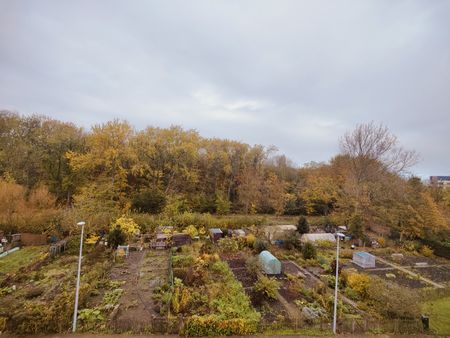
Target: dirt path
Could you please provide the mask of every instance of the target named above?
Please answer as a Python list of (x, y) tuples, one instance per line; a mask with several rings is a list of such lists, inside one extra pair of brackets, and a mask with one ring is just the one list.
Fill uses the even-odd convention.
[(126, 281), (122, 287), (124, 291), (120, 300), (120, 304), (117, 312), (114, 318), (112, 318), (111, 325), (114, 329), (120, 332), (129, 331), (142, 331), (151, 326), (152, 319), (159, 316), (158, 309), (155, 308), (153, 298), (153, 292), (156, 287), (167, 281), (168, 269), (168, 253), (165, 251), (133, 251), (125, 261), (113, 267), (111, 274), (111, 279)]
[(378, 257), (376, 257), (377, 260), (398, 270), (408, 274), (425, 282), (437, 288), (444, 288), (444, 286), (431, 280), (411, 271), (406, 268), (394, 263), (388, 261), (382, 258)]

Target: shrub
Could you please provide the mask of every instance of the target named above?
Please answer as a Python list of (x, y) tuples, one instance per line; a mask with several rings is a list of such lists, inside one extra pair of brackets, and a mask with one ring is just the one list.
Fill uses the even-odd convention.
[(254, 250), (258, 253), (263, 252), (261, 251), (267, 250), (267, 243), (264, 241), (260, 239), (256, 239), (254, 243)]
[(256, 277), (261, 268), (258, 257), (254, 256), (251, 256), (246, 259), (246, 268), (250, 275), (254, 277)]
[(300, 249), (301, 246), (300, 241), (297, 234), (294, 235), (289, 237), (285, 239), (283, 245), (285, 249), (289, 250), (296, 249)]
[(300, 216), (297, 222), (297, 229), (298, 233), (302, 234), (309, 233), (309, 224), (306, 217), (304, 216)]
[(139, 233), (139, 228), (136, 222), (131, 217), (127, 217), (123, 215), (115, 221), (111, 226), (111, 230), (113, 230), (119, 227), (125, 235), (127, 239), (131, 238), (134, 235)]
[(404, 241), (402, 245), (402, 248), (407, 251), (414, 252), (414, 251), (418, 251), (420, 247), (420, 243), (416, 241)]
[(383, 237), (378, 237), (377, 240), (378, 243), (381, 248), (385, 248), (387, 244), (386, 241), (387, 240)]
[(350, 274), (347, 278), (346, 282), (348, 286), (352, 289), (363, 299), (367, 298), (369, 290), (370, 283), (371, 281), (369, 276), (365, 274), (355, 273), (354, 274)]
[(193, 225), (191, 224), (182, 231), (190, 235), (191, 238), (197, 237), (199, 234), (197, 228)]
[(223, 252), (227, 252), (234, 253), (238, 251), (239, 250), (239, 246), (237, 241), (236, 238), (228, 237), (224, 238), (223, 238), (218, 241), (218, 245), (221, 251)]
[(273, 278), (269, 278), (265, 276), (261, 276), (255, 284), (253, 290), (257, 293), (266, 298), (271, 299), (276, 299), (277, 297), (277, 292), (280, 286), (280, 284), (277, 280)]
[(92, 309), (86, 308), (88, 309), (83, 309), (78, 311), (78, 318), (80, 321), (84, 330), (91, 330), (93, 329), (100, 323), (105, 319), (102, 314), (100, 310), (96, 308)]
[(109, 246), (115, 249), (120, 245), (124, 244), (126, 240), (126, 236), (125, 234), (119, 226), (116, 226), (108, 235), (108, 246)]
[(425, 245), (423, 245), (421, 249), (421, 254), (425, 256), (426, 257), (430, 257), (432, 256), (434, 252), (433, 251), (429, 246)]
[(302, 254), (304, 259), (315, 259), (317, 255), (316, 249), (314, 245), (310, 242), (307, 242), (303, 245), (302, 250)]
[(255, 240), (256, 242), (256, 237), (252, 234), (247, 234), (249, 235), (245, 236), (246, 245), (250, 248), (253, 248), (254, 246)]
[(175, 268), (184, 267), (188, 267), (192, 265), (194, 261), (194, 258), (190, 255), (176, 255), (172, 256), (172, 266)]

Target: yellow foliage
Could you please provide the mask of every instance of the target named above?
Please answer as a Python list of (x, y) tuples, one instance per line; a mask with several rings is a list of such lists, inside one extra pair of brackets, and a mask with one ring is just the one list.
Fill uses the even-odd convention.
[(85, 242), (86, 244), (90, 244), (90, 245), (94, 244), (99, 240), (100, 236), (92, 234), (88, 236)]
[(421, 254), (425, 256), (425, 257), (429, 257), (433, 255), (434, 252), (433, 251), (429, 246), (425, 245), (423, 246), (422, 246), (421, 250)]
[(190, 225), (184, 229), (183, 232), (189, 234), (191, 238), (197, 237), (199, 233), (197, 229), (194, 225)]
[(385, 248), (386, 246), (386, 239), (383, 237), (378, 237), (377, 240), (378, 244), (379, 242), (380, 247)]
[(117, 219), (114, 223), (111, 224), (111, 230), (116, 229), (114, 228), (119, 227), (125, 234), (128, 238), (136, 234), (139, 234), (139, 228), (136, 222), (131, 218), (124, 215), (121, 216), (121, 217)]
[(253, 247), (256, 240), (256, 237), (252, 234), (248, 234), (245, 238), (247, 246), (251, 247), (251, 248)]
[(370, 284), (370, 278), (367, 274), (357, 273), (353, 273), (355, 274), (350, 274), (347, 278), (347, 282), (348, 286), (358, 293), (363, 298), (367, 297)]

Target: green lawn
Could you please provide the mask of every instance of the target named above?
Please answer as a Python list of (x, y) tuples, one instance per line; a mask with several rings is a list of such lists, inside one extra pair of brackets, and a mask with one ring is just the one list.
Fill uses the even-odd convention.
[(39, 260), (47, 250), (48, 246), (32, 246), (28, 247), (25, 247), (4, 257), (0, 258), (0, 281), (2, 280), (4, 275), (17, 272), (21, 267), (25, 267), (30, 265)]
[(430, 320), (430, 326), (437, 334), (444, 335), (450, 335), (450, 297), (446, 297), (436, 300), (427, 302), (422, 304), (422, 310), (429, 316)]

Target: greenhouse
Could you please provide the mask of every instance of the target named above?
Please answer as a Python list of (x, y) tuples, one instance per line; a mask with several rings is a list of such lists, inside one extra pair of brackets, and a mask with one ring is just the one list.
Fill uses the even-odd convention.
[(363, 268), (374, 268), (375, 266), (375, 256), (372, 255), (366, 252), (355, 252), (353, 255), (353, 263)]
[(281, 262), (267, 250), (263, 250), (259, 255), (259, 262), (264, 272), (268, 275), (276, 275), (281, 274)]

